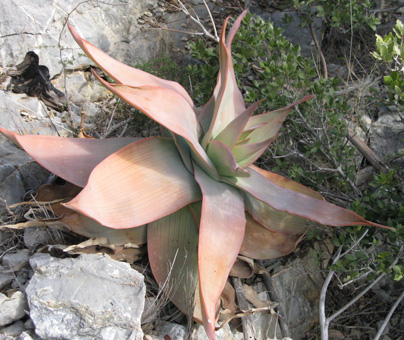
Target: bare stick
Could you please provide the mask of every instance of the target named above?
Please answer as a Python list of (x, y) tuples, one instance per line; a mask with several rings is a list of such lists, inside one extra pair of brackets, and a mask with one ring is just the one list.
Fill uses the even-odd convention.
[(179, 0), (177, 0), (183, 13), (185, 14), (201, 28), (203, 33), (202, 34), (206, 35), (208, 38), (218, 43), (219, 41), (219, 37), (218, 37), (215, 25), (213, 21), (213, 18), (210, 11), (208, 6), (205, 4), (206, 7), (214, 27), (214, 35), (211, 34), (205, 27), (202, 23), (200, 18), (195, 13), (195, 17), (191, 14), (185, 5)]
[(383, 172), (387, 172), (388, 170), (388, 166), (377, 156), (373, 150), (369, 148), (366, 144), (352, 129), (348, 128), (347, 138), (358, 150), (369, 162), (376, 170)]
[(328, 73), (326, 61), (323, 53), (322, 52), (321, 47), (318, 40), (316, 35), (314, 31), (314, 28), (312, 23), (309, 24), (310, 31), (317, 49), (319, 55), (322, 63), (324, 75), (325, 80), (326, 79), (328, 79)]
[[(236, 294), (239, 307), (242, 311), (247, 311), (249, 308), (247, 300), (244, 294), (244, 292), (242, 284), (240, 279), (236, 277), (233, 277), (232, 280)], [(243, 328), (244, 340), (253, 340), (255, 339), (254, 332), (253, 323), (251, 315), (244, 315), (246, 316), (242, 316), (242, 324)]]
[[(319, 311), (320, 320), (321, 336), (321, 340), (328, 340), (328, 328), (330, 323), (347, 309), (355, 303), (364, 295), (371, 289), (382, 279), (388, 274), (383, 273), (374, 281), (362, 291), (353, 299), (328, 318), (325, 315), (325, 302), (327, 290), (329, 284), (334, 274), (334, 271), (330, 271), (323, 285), (320, 296)], [(342, 257), (351, 251), (363, 238), (366, 235), (367, 231), (347, 250), (341, 255), (342, 247), (340, 247), (336, 256), (333, 261), (333, 265)], [(400, 249), (395, 259), (389, 267), (389, 269), (396, 265), (402, 254), (404, 249), (404, 244)]]
[[(285, 317), (286, 313), (283, 309), (282, 305), (278, 304), (277, 307), (280, 317), (278, 318), (280, 329), (281, 329), (282, 337), (290, 337), (291, 335), (286, 322)], [(276, 303), (280, 301), (280, 299), (276, 293), (275, 292), (272, 284), (271, 279), (267, 274), (263, 273), (262, 276), (265, 285), (268, 291), (271, 300)], [(264, 264), (262, 260), (257, 260), (257, 264), (262, 267), (264, 268)]]
[(384, 330), (392, 316), (395, 310), (404, 298), (404, 289), (403, 291), (394, 304), (390, 310), (383, 323), (380, 327), (374, 339), (375, 340), (379, 340), (379, 339), (383, 333)]

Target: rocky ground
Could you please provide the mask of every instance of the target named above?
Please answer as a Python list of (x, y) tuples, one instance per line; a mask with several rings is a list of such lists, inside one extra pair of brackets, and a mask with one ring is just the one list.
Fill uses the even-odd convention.
[[(98, 239), (86, 242), (87, 238), (71, 232), (58, 223), (49, 205), (34, 199), (41, 185), (59, 185), (58, 180), (32, 160), (25, 152), (1, 136), (0, 141), (0, 215), (3, 226), (0, 230), (0, 339), (56, 339), (88, 340), (93, 339), (207, 339), (202, 326), (188, 324), (186, 318), (174, 308), (160, 292), (150, 273), (144, 249), (140, 246), (124, 251)], [(143, 1), (85, 1), (81, 3), (65, 0), (56, 3), (21, 1), (3, 0), (0, 16), (0, 126), (20, 133), (68, 136), (76, 135), (84, 118), (85, 130), (98, 138), (130, 134), (131, 120), (119, 111), (119, 102), (94, 80), (89, 69), (90, 61), (84, 57), (66, 30), (65, 21), (67, 17), (85, 38), (124, 63), (135, 65), (140, 59), (147, 60), (167, 51), (184, 51), (190, 36), (175, 31), (197, 29), (185, 14), (174, 7), (172, 1), (147, 0)], [(262, 340), (280, 338), (280, 329), (287, 329), (291, 339), (316, 339), (317, 333), (319, 296), (329, 258), (313, 260), (318, 252), (333, 253), (333, 246), (326, 242), (316, 242), (313, 247), (299, 246), (295, 253), (285, 259), (263, 262), (243, 283), (249, 309), (260, 309), (264, 312), (252, 313), (250, 322), (254, 325), (256, 339)], [(404, 125), (398, 112), (392, 112), (373, 123), (371, 146), (382, 157), (388, 148), (395, 152), (404, 146), (399, 140), (404, 139)], [(311, 56), (313, 48), (313, 39), (309, 29), (301, 27), (297, 13), (288, 11), (293, 20), (284, 34), (293, 42), (301, 45), (303, 54)], [(208, 1), (217, 21), (229, 14), (238, 15), (245, 3), (236, 1)], [(276, 6), (264, 6), (258, 1), (247, 2), (252, 12), (281, 25), (285, 14)], [(365, 339), (366, 323), (345, 332), (331, 329), (330, 339)], [(369, 302), (379, 306), (393, 301), (392, 291), (386, 288), (390, 283), (384, 282), (375, 288), (375, 296)], [(217, 334), (218, 339), (244, 339), (240, 323), (227, 323)], [(38, 57), (36, 77), (30, 78), (26, 67), (22, 63), (28, 51), (33, 51)], [(208, 28), (208, 16), (202, 0), (189, 1)], [(404, 329), (404, 316), (399, 314), (391, 322), (391, 329)], [(148, 125), (139, 133), (143, 136), (156, 134), (156, 126)], [(345, 67), (330, 63), (330, 69), (343, 73)], [(317, 34), (321, 27), (321, 19), (313, 24)], [(391, 340), (388, 329), (380, 339)], [(280, 324), (275, 311), (282, 313)], [(267, 272), (272, 274), (268, 281)]]

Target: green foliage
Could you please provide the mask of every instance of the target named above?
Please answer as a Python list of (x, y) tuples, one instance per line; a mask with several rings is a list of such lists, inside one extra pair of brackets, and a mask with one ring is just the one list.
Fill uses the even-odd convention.
[[(348, 189), (346, 182), (334, 169), (341, 165), (341, 169), (352, 179), (355, 173), (355, 168), (352, 162), (354, 155), (354, 149), (346, 143), (345, 137), (347, 129), (345, 118), (350, 113), (350, 108), (346, 100), (341, 96), (335, 96), (340, 84), (337, 78), (327, 79), (319, 78), (312, 61), (300, 55), (300, 47), (292, 45), (283, 35), (283, 30), (271, 23), (247, 14), (243, 21), (232, 47), (234, 68), (246, 103), (250, 104), (265, 98), (259, 107), (260, 112), (276, 110), (308, 94), (315, 94), (315, 98), (308, 103), (299, 106), (301, 114), (294, 111), (284, 124), (286, 131), (271, 147), (271, 154), (266, 154), (261, 160), (274, 171), (317, 189), (324, 183), (344, 191)], [(208, 48), (201, 40), (191, 43), (192, 65), (188, 66), (194, 90), (194, 99), (201, 105), (209, 99), (217, 74), (216, 60), (218, 53), (218, 49)], [(323, 171), (318, 169), (332, 169), (332, 171)]]
[(384, 77), (384, 83), (389, 90), (389, 100), (393, 103), (403, 105), (404, 103), (404, 73), (403, 69), (404, 65), (404, 24), (398, 19), (392, 32), (383, 37), (376, 35), (376, 45), (377, 51), (372, 53), (372, 54), (376, 59), (385, 63), (389, 69), (389, 74)]
[[(404, 261), (399, 261), (393, 267), (392, 265), (399, 253), (400, 249), (404, 243), (404, 198), (402, 185), (396, 172), (392, 170), (387, 173), (383, 173), (376, 175), (365, 192), (361, 200), (356, 200), (351, 206), (351, 208), (366, 218), (371, 219), (378, 219), (383, 223), (396, 229), (393, 231), (383, 232), (377, 231), (373, 228), (369, 228), (366, 237), (361, 241), (361, 250), (349, 254), (332, 266), (334, 271), (344, 272), (344, 281), (348, 281), (360, 275), (357, 274), (366, 272), (372, 274), (370, 278), (377, 274), (382, 273), (392, 274), (395, 281), (404, 279)], [(337, 237), (333, 240), (335, 246), (339, 246), (344, 245), (345, 249), (349, 248), (367, 229), (363, 227), (348, 227), (342, 232), (338, 233)], [(356, 255), (360, 253), (360, 258)]]
[(338, 28), (343, 31), (347, 31), (351, 29), (363, 29), (364, 26), (368, 26), (374, 31), (376, 30), (376, 26), (381, 23), (370, 10), (373, 6), (373, 2), (368, 0), (336, 0), (332, 1), (326, 0), (291, 0), (293, 6), (303, 14), (303, 24), (306, 25), (312, 23), (314, 15), (315, 16), (322, 18), (325, 23), (325, 26), (330, 25), (329, 26)]

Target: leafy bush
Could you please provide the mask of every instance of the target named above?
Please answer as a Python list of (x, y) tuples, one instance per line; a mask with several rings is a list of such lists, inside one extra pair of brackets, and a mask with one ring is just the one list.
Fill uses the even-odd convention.
[(372, 1), (366, 0), (336, 0), (332, 1), (324, 0), (292, 0), (293, 6), (303, 14), (304, 22), (306, 24), (312, 22), (312, 17), (315, 15), (323, 19), (326, 25), (337, 28), (342, 31), (347, 31), (361, 29), (365, 26), (369, 27), (375, 32), (376, 27), (380, 22), (376, 16), (370, 11), (374, 4)]
[(386, 64), (389, 70), (389, 74), (384, 77), (384, 82), (389, 90), (389, 99), (392, 104), (404, 105), (404, 24), (398, 19), (392, 32), (383, 37), (376, 35), (376, 46), (377, 50), (371, 54), (378, 60), (382, 61)]

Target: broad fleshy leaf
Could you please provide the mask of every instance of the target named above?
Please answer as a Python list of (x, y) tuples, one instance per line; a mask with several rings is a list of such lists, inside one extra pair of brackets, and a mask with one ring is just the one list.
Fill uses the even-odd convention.
[(215, 139), (216, 140), (224, 143), (231, 149), (234, 147), (241, 135), (249, 119), (258, 106), (262, 101), (262, 100), (252, 105), (248, 108), (225, 127)]
[(98, 77), (98, 80), (109, 90), (154, 120), (174, 133), (181, 136), (187, 141), (194, 152), (195, 161), (207, 172), (214, 178), (218, 178), (216, 170), (206, 153), (199, 143), (200, 126), (198, 121), (191, 106), (186, 102), (184, 98), (174, 91), (158, 87), (147, 86), (131, 87), (124, 85), (114, 85), (109, 83)]
[[(65, 224), (67, 228), (78, 234), (91, 238), (107, 238), (109, 244), (120, 246), (131, 244), (132, 245), (141, 245), (146, 243), (146, 226), (142, 226), (128, 229), (114, 229), (103, 226), (96, 221), (75, 211), (67, 208), (61, 204), (61, 202), (51, 203), (50, 206), (53, 212), (60, 222)], [(64, 203), (74, 198), (83, 189), (79, 187), (69, 183), (64, 185), (48, 184), (42, 185), (39, 189), (35, 199), (38, 202), (50, 202), (62, 199)]]
[(87, 55), (91, 59), (110, 76), (119, 83), (131, 86), (142, 86), (144, 85), (161, 87), (175, 91), (185, 98), (186, 101), (193, 107), (194, 107), (193, 101), (185, 89), (178, 83), (173, 81), (165, 80), (138, 69), (131, 67), (120, 62), (111, 57), (90, 43), (83, 39), (71, 25), (68, 25), (69, 29), (72, 35), (78, 44)]
[(92, 170), (102, 161), (110, 155), (129, 144), (141, 139), (138, 138), (118, 138), (100, 139), (78, 138), (65, 138), (53, 136), (29, 135), (20, 135), (16, 133), (0, 127), (0, 132), (9, 139), (20, 146), (35, 160), (45, 168), (65, 180), (81, 187), (85, 186)]
[[(202, 141), (202, 146), (206, 147), (210, 140), (215, 139), (223, 129), (239, 115), (245, 111), (245, 105), (240, 90), (238, 89), (233, 67), (232, 63), (231, 52), (229, 49), (231, 42), (244, 16), (246, 15), (247, 11), (244, 11), (237, 19), (234, 24), (226, 45), (225, 39), (226, 29), (229, 18), (226, 19), (223, 25), (219, 45), (219, 56), (220, 66), (218, 83), (214, 93), (214, 105), (213, 114), (208, 112), (204, 113), (212, 117), (209, 128)], [(212, 109), (213, 101), (208, 108)]]
[[(251, 142), (257, 142), (266, 139), (274, 137), (278, 132), (280, 128), (287, 116), (294, 107), (306, 101), (311, 99), (314, 95), (309, 95), (281, 109), (253, 116), (249, 119), (246, 125), (244, 131), (246, 132), (255, 130), (260, 132), (258, 133), (264, 137), (257, 138), (251, 138), (250, 135), (248, 136), (251, 140)], [(260, 131), (260, 130), (266, 130), (266, 133)]]
[(238, 165), (232, 151), (228, 146), (223, 143), (219, 141), (211, 141), (208, 145), (207, 151), (208, 155), (214, 164), (220, 176), (248, 176), (249, 174), (247, 170), (245, 170)]
[(106, 226), (118, 229), (122, 229), (134, 227), (149, 223), (172, 213), (194, 201), (198, 200), (202, 197), (199, 188), (191, 174), (187, 171), (183, 164), (173, 140), (157, 137), (152, 137), (131, 144), (113, 154), (98, 165), (91, 174), (88, 183), (80, 194), (73, 200), (67, 204), (68, 207), (78, 211)]
[(237, 162), (240, 166), (244, 168), (248, 166), (257, 160), (268, 147), (277, 137), (277, 136), (260, 142), (249, 144), (250, 143), (245, 143), (237, 145), (233, 148), (233, 153), (235, 157)]
[(264, 227), (253, 219), (250, 214), (246, 213), (246, 221), (247, 219), (245, 234), (242, 246), (240, 250), (240, 254), (255, 259), (271, 259), (281, 257), (286, 255), (293, 251), (298, 243), (304, 235), (304, 231), (302, 234), (293, 234), (271, 231)]
[(240, 192), (235, 188), (224, 183), (217, 182), (212, 179), (195, 164), (195, 177), (201, 188), (203, 196), (202, 203), (202, 212), (199, 233), (198, 262), (203, 320), (204, 327), (210, 340), (215, 339), (215, 334), (216, 310), (220, 296), (226, 283), (227, 278), (239, 252), (244, 235), (245, 225), (244, 203)]
[(148, 250), (148, 256), (153, 274), (160, 287), (167, 297), (183, 312), (202, 323), (202, 318), (199, 294), (198, 255), (197, 256), (198, 240), (198, 229), (191, 213), (189, 207), (185, 207), (170, 215), (148, 224), (147, 234)]
[[(253, 196), (246, 192), (243, 192), (245, 201), (246, 210), (251, 213), (255, 220), (261, 224), (264, 227), (272, 231), (299, 235), (304, 234), (310, 222), (305, 218), (294, 215), (284, 211), (276, 210), (269, 205), (257, 199)], [(270, 172), (250, 164), (250, 168), (262, 175), (272, 182), (282, 187), (310, 197), (319, 200), (324, 200), (321, 194), (305, 186), (280, 175)]]
[[(385, 226), (375, 223), (367, 221), (352, 211), (340, 207), (333, 204), (304, 195), (300, 193), (280, 186), (250, 168), (250, 177), (236, 177), (232, 178), (228, 177), (223, 178), (223, 180), (243, 190), (259, 200), (269, 205), (276, 210), (284, 211), (290, 214), (299, 216), (324, 225), (339, 226), (358, 225), (373, 226), (391, 229)], [(253, 215), (256, 220), (257, 218)]]

